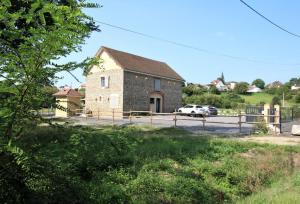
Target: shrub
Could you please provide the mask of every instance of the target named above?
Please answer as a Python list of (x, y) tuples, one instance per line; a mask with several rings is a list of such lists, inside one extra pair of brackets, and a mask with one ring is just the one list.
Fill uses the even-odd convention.
[(221, 97), (216, 95), (210, 94), (206, 94), (202, 95), (194, 95), (190, 97), (185, 98), (185, 103), (188, 104), (200, 104), (204, 105), (207, 104), (212, 105), (217, 107), (221, 107), (222, 103)]
[(213, 87), (212, 85), (209, 89), (209, 92), (212, 94), (220, 94), (220, 92), (214, 84)]
[(238, 94), (246, 94), (246, 93), (248, 89), (249, 84), (246, 82), (241, 82), (237, 84), (236, 85), (234, 89), (234, 92)]
[(300, 94), (299, 93), (293, 98), (295, 98), (295, 102), (298, 103), (300, 103)]
[(199, 95), (204, 93), (208, 90), (206, 88), (198, 84), (188, 84), (188, 85), (182, 88), (182, 92), (188, 96), (197, 95)]
[(269, 130), (265, 122), (264, 118), (260, 117), (255, 121), (259, 123), (254, 124), (256, 125), (255, 126), (256, 133), (261, 134), (267, 134)]
[(274, 105), (281, 105), (281, 98), (277, 96), (274, 96), (272, 99), (271, 104)]
[(237, 108), (240, 103), (244, 103), (245, 101), (243, 98), (238, 95), (234, 93), (227, 93), (221, 96), (213, 94), (194, 95), (189, 97), (186, 97), (184, 100), (185, 104), (189, 104), (210, 105), (220, 108)]

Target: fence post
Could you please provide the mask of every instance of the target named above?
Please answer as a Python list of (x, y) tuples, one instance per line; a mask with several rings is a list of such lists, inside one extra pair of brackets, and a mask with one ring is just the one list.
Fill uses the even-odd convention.
[(152, 114), (152, 109), (150, 112), (150, 121), (151, 127), (153, 122), (152, 119), (153, 121)]
[(282, 132), (282, 111), (280, 107), (279, 108), (279, 134), (283, 133)]
[(177, 127), (177, 116), (176, 118), (177, 114), (175, 111), (174, 116), (174, 127)]
[(114, 127), (114, 118), (115, 120), (114, 115), (114, 109), (112, 109), (112, 124)]
[(239, 122), (239, 132), (241, 135), (242, 129), (242, 118), (241, 111), (239, 111), (239, 116), (238, 114), (239, 120), (238, 124)]
[(131, 124), (132, 122), (132, 115), (131, 108), (129, 112), (129, 118)]

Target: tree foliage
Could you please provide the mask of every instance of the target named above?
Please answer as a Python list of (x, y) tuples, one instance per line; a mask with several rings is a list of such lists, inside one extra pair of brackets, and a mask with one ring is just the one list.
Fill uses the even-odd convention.
[(265, 82), (261, 79), (255, 79), (252, 83), (252, 85), (254, 85), (259, 88), (262, 89), (264, 89), (265, 85)]
[(49, 100), (53, 100), (46, 97), (47, 91), (44, 87), (53, 85), (57, 73), (63, 71), (69, 72), (77, 68), (87, 67), (92, 64), (96, 63), (95, 59), (86, 59), (82, 62), (69, 62), (65, 64), (59, 64), (55, 63), (60, 57), (64, 57), (73, 52), (80, 51), (81, 46), (92, 31), (98, 31), (98, 27), (94, 23), (93, 19), (82, 12), (82, 8), (87, 6), (93, 7), (97, 5), (87, 3), (83, 1), (70, 0), (66, 1), (54, 0), (50, 1), (46, 0), (30, 0), (26, 1), (20, 0), (2, 0), (0, 4), (0, 77), (1, 81), (0, 90), (0, 95), (3, 99), (0, 106), (0, 120), (5, 121), (0, 125), (1, 130), (5, 132), (6, 137), (10, 137), (13, 133), (17, 134), (21, 132), (25, 124), (36, 120), (38, 117), (34, 110), (39, 110)]
[(199, 84), (197, 84), (189, 83), (189, 85), (188, 83), (186, 87), (185, 85), (182, 89), (183, 93), (187, 95), (188, 96), (195, 95), (199, 95), (204, 93), (208, 90), (206, 88)]
[(234, 92), (238, 94), (245, 94), (247, 92), (249, 84), (246, 82), (239, 82), (241, 83), (237, 83), (234, 89)]

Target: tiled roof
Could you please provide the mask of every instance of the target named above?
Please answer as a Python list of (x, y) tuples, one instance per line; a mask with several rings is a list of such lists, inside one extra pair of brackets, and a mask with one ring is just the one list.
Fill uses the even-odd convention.
[(56, 93), (52, 95), (56, 97), (62, 97), (66, 96), (71, 97), (80, 97), (82, 96), (79, 92), (74, 90), (75, 89), (65, 88), (60, 90)]
[(97, 54), (95, 55), (99, 56), (103, 51), (106, 51), (124, 70), (142, 73), (157, 76), (163, 77), (184, 81), (184, 79), (178, 74), (169, 66), (166, 63), (146, 58), (132, 54), (120, 51), (105, 47), (101, 47)]

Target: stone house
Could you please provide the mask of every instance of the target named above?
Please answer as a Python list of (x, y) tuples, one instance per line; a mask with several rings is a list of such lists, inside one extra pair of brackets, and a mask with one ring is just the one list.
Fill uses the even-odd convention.
[(91, 111), (95, 115), (111, 115), (113, 110), (117, 115), (122, 116), (122, 112), (133, 110), (138, 111), (168, 112), (172, 112), (179, 108), (182, 104), (182, 84), (184, 83), (184, 79), (165, 63), (120, 51), (105, 47), (101, 47), (95, 55), (101, 58), (102, 62), (99, 66), (93, 66), (87, 76), (86, 79), (85, 101), (86, 109)]

